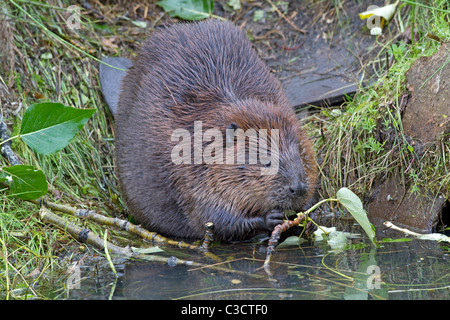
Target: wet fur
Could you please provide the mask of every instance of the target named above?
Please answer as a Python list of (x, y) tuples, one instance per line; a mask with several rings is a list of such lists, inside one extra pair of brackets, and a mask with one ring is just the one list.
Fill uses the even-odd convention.
[[(260, 232), (270, 230), (281, 217), (276, 213), (286, 209), (301, 210), (306, 206), (314, 193), (317, 176), (314, 154), (310, 141), (299, 125), (296, 117), (278, 81), (259, 58), (243, 32), (228, 22), (209, 20), (201, 22), (188, 24), (177, 24), (155, 33), (145, 42), (123, 82), (116, 119), (116, 166), (122, 194), (130, 213), (137, 221), (150, 230), (168, 236), (182, 238), (202, 238), (204, 234), (204, 224), (210, 220), (215, 224), (215, 237), (220, 240), (234, 240), (247, 238)], [(261, 165), (176, 165), (171, 162), (171, 151), (176, 143), (171, 142), (171, 135), (174, 129), (184, 128), (193, 134), (194, 121), (203, 121), (203, 130), (218, 128), (225, 134), (225, 129), (232, 124), (244, 130), (251, 129), (280, 129), (280, 168), (276, 176), (260, 176)], [(306, 182), (308, 192), (301, 197), (294, 199), (285, 191), (293, 180)]]

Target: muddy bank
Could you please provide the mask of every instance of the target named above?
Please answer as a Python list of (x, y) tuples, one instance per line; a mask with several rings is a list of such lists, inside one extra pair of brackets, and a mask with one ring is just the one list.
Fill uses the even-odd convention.
[[(437, 53), (429, 57), (423, 57), (417, 60), (406, 74), (407, 87), (408, 93), (407, 102), (401, 111), (403, 128), (408, 142), (415, 152), (410, 166), (416, 161), (426, 161), (425, 157), (431, 157), (424, 153), (435, 145), (440, 145), (445, 148), (444, 143), (450, 140), (450, 43), (442, 45)], [(432, 232), (438, 224), (444, 220), (448, 220), (446, 206), (450, 192), (449, 185), (443, 184), (438, 192), (432, 192), (424, 187), (417, 187), (411, 180), (408, 167), (404, 172), (400, 172), (377, 184), (373, 187), (371, 201), (368, 206), (369, 215), (373, 223), (377, 224), (386, 220), (394, 221), (419, 232)], [(448, 152), (443, 152), (448, 156), (441, 161), (449, 161)], [(432, 162), (429, 166), (434, 167)]]

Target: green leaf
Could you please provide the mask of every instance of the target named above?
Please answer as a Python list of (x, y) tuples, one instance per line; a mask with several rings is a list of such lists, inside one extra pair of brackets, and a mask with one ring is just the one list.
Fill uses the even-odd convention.
[(253, 17), (253, 21), (257, 22), (263, 19), (265, 15), (266, 14), (264, 10), (256, 10), (254, 13)]
[(236, 11), (241, 9), (241, 4), (240, 0), (229, 0), (227, 3), (227, 5), (231, 7), (232, 9)]
[(282, 242), (276, 247), (279, 248), (283, 248), (291, 246), (298, 246), (302, 244), (302, 243), (306, 241), (305, 239), (297, 236), (289, 236)]
[(373, 226), (368, 219), (366, 212), (363, 208), (361, 201), (357, 195), (350, 190), (346, 188), (341, 188), (337, 193), (337, 198), (339, 201), (350, 213), (364, 230), (371, 240), (374, 245), (377, 245), (375, 241), (375, 234)]
[(199, 20), (207, 18), (211, 16), (213, 9), (214, 4), (214, 0), (163, 0), (156, 3), (160, 6), (172, 17), (178, 17), (187, 20)]
[(10, 192), (20, 199), (29, 200), (36, 199), (42, 196), (47, 193), (47, 182), (45, 176), (41, 170), (35, 170), (32, 166), (22, 165), (15, 165), (15, 166), (3, 168), (0, 174), (2, 178), (9, 181)]
[(86, 123), (96, 110), (94, 109), (80, 109), (69, 107), (59, 103), (46, 102), (44, 103), (37, 103), (30, 106), (26, 111), (22, 121), (20, 132), (20, 136), (27, 145), (36, 152), (46, 155), (58, 151), (68, 145), (73, 138)]

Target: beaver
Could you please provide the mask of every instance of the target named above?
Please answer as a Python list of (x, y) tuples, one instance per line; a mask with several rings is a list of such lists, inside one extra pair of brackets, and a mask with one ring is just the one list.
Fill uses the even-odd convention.
[[(317, 177), (315, 157), (311, 142), (302, 128), (279, 82), (260, 59), (244, 33), (230, 22), (209, 19), (201, 22), (179, 23), (154, 32), (143, 44), (123, 80), (115, 118), (116, 171), (122, 196), (130, 214), (145, 228), (173, 238), (202, 239), (206, 222), (213, 222), (215, 239), (225, 241), (248, 239), (262, 232), (269, 232), (285, 219), (284, 210), (302, 210), (309, 205), (314, 193)], [(196, 151), (206, 151), (212, 140), (196, 142), (195, 126), (199, 122), (205, 135), (209, 129), (216, 129), (226, 137), (222, 140), (215, 136), (216, 146), (223, 146), (236, 141), (238, 135), (229, 135), (230, 131), (267, 130), (267, 141), (271, 141), (266, 154), (271, 158), (259, 156), (252, 163), (249, 156), (251, 140), (258, 146), (262, 145), (263, 135), (247, 137), (244, 144), (245, 160), (239, 164), (235, 157), (233, 163), (207, 162), (195, 156)], [(177, 130), (188, 134), (185, 141), (194, 155), (183, 153), (182, 161), (174, 161), (174, 148), (181, 143), (180, 136), (173, 136)], [(262, 174), (262, 168), (274, 166), (275, 161), (277, 166), (272, 174)], [(216, 148), (211, 156), (225, 155)], [(231, 147), (232, 152), (238, 152), (237, 147)], [(278, 136), (278, 141), (270, 140)]]

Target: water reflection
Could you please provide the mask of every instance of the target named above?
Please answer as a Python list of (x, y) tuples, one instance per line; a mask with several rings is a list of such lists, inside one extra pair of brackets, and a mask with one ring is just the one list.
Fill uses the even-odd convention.
[[(119, 299), (243, 299), (247, 300), (270, 299), (364, 299), (450, 299), (450, 281), (448, 248), (432, 241), (415, 240), (408, 242), (383, 244), (382, 248), (375, 248), (368, 242), (360, 239), (352, 241), (352, 248), (334, 253), (326, 243), (307, 243), (279, 248), (271, 261), (270, 274), (261, 269), (265, 258), (265, 244), (250, 244), (222, 245), (211, 249), (223, 262), (217, 263), (197, 253), (192, 253), (182, 249), (169, 249), (162, 254), (168, 257), (173, 255), (185, 259), (203, 263), (205, 267), (171, 266), (155, 262), (129, 261), (118, 267), (120, 278), (112, 285), (111, 274), (106, 262), (92, 269), (88, 267), (81, 271), (86, 280), (82, 281), (79, 288), (70, 292), (67, 298), (74, 299), (84, 298)], [(223, 270), (217, 270), (211, 265), (220, 266)]]

